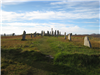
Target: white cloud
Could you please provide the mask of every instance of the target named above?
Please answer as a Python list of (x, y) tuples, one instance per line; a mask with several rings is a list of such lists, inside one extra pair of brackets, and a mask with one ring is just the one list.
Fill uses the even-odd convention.
[(55, 19), (53, 20), (57, 19), (61, 19), (59, 20), (66, 19), (86, 19), (99, 18), (99, 13), (97, 14), (91, 13), (93, 12), (89, 13), (89, 12), (84, 13), (80, 13), (66, 12), (62, 12), (58, 11), (60, 12), (49, 11), (43, 12), (39, 11), (35, 11), (23, 13), (19, 13), (13, 12), (2, 11), (2, 21), (11, 21), (12, 22), (13, 21), (26, 20), (42, 19), (50, 19), (48, 20)]
[[(52, 8), (57, 8), (59, 10), (63, 11), (68, 10), (67, 12), (72, 13), (72, 12), (75, 13), (85, 13), (83, 14), (88, 13), (93, 13), (98, 14), (100, 10), (98, 9), (100, 9), (99, 4), (100, 2), (96, 1), (86, 2), (85, 1), (81, 2), (69, 2), (63, 1), (65, 2), (61, 1), (63, 2), (53, 2), (49, 3), (52, 5)], [(76, 1), (77, 0), (75, 0), (75, 1)], [(59, 6), (59, 9), (58, 8)], [(69, 9), (70, 9), (71, 10), (69, 10)]]
[(19, 13), (21, 14), (14, 12), (10, 12), (2, 11), (2, 21), (12, 21), (20, 19), (24, 16), (24, 13)]
[[(76, 34), (74, 33), (81, 34), (88, 34), (95, 33), (99, 33), (99, 30), (95, 29), (97, 30), (94, 30), (90, 29), (92, 30), (81, 28), (80, 27), (76, 25), (68, 24), (54, 23), (2, 23), (2, 34), (6, 33), (7, 34), (13, 33), (18, 34), (22, 34), (25, 29), (26, 33), (32, 33), (36, 32), (40, 33), (42, 29), (43, 30), (47, 33), (47, 31), (51, 31), (51, 29), (52, 27), (54, 31), (57, 30), (61, 31), (61, 32), (63, 35), (65, 31), (67, 34), (70, 33)], [(30, 27), (30, 26), (34, 26), (35, 27)], [(4, 26), (5, 25), (7, 26)]]
[[(34, 0), (2, 0), (1, 3), (2, 5), (15, 5), (20, 4), (24, 2), (32, 1)], [(3, 7), (4, 7), (5, 6), (3, 6)]]

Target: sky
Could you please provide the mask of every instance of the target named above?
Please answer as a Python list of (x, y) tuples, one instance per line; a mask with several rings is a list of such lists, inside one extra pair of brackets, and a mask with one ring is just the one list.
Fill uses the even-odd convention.
[(22, 34), (25, 29), (26, 33), (35, 33), (33, 32), (41, 33), (42, 30), (45, 31), (46, 34), (48, 30), (50, 32), (52, 27), (54, 31), (57, 30), (58, 30), (62, 33), (60, 34), (64, 34), (65, 31), (68, 35), (68, 33), (77, 34), (91, 34), (93, 33), (100, 34), (100, 24), (99, 26), (100, 19), (99, 21), (100, 13), (100, 7), (99, 5), (100, 1), (98, 0), (8, 0), (2, 0), (0, 4), (1, 4), (0, 9), (0, 28), (0, 33), (2, 34), (6, 33), (7, 34), (11, 34), (13, 33), (18, 34)]

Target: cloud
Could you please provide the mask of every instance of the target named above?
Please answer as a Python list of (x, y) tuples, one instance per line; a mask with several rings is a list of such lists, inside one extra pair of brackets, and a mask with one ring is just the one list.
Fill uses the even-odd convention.
[(46, 34), (48, 32), (46, 31), (51, 31), (51, 29), (52, 27), (54, 31), (57, 30), (61, 31), (61, 32), (63, 35), (65, 31), (67, 34), (70, 33), (76, 34), (74, 33), (81, 34), (88, 34), (95, 33), (99, 33), (99, 30), (95, 29), (97, 30), (91, 30), (93, 29), (88, 30), (90, 29), (81, 28), (77, 25), (69, 24), (55, 23), (2, 23), (2, 33), (0, 34), (4, 34), (4, 33), (8, 34), (13, 33), (18, 34), (22, 34), (25, 29), (26, 33), (32, 33), (36, 32), (40, 33), (42, 29), (43, 30), (44, 30)]
[(48, 11), (44, 12), (40, 11), (34, 11), (30, 12), (20, 13), (12, 12), (2, 11), (2, 21), (11, 21), (12, 22), (13, 21), (26, 20), (42, 19), (54, 20), (58, 20), (59, 18), (59, 20), (66, 19), (88, 19), (99, 18), (99, 14), (95, 14), (94, 12), (88, 13), (90, 12), (82, 13), (75, 13), (71, 12), (73, 13), (69, 12), (65, 12), (57, 11), (59, 12), (52, 11)]
[(14, 21), (20, 19), (24, 16), (24, 13), (19, 13), (21, 14), (14, 12), (10, 12), (2, 11), (2, 21)]
[(1, 3), (3, 5), (15, 5), (20, 4), (24, 2), (35, 1), (33, 0), (2, 0)]

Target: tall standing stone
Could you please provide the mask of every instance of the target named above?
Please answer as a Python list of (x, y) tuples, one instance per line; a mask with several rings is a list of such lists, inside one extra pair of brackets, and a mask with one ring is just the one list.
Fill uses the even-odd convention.
[(25, 40), (26, 34), (26, 32), (24, 30), (23, 33), (22, 40)]
[(57, 33), (59, 37), (59, 30), (57, 30)]
[(32, 37), (32, 32), (31, 34), (31, 39)]
[(6, 34), (4, 32), (4, 36), (6, 36)]
[(43, 36), (43, 31), (41, 31), (41, 36)]
[(45, 31), (43, 31), (43, 37), (45, 35)]
[(73, 34), (68, 34), (68, 40), (72, 41), (71, 40), (71, 35)]
[(66, 39), (66, 31), (64, 34), (64, 38)]
[(52, 32), (52, 37), (53, 35), (53, 30)]
[(36, 31), (34, 34), (34, 37), (36, 37)]
[(16, 33), (12, 33), (12, 36), (16, 35), (14, 34)]
[(59, 32), (60, 37), (61, 36), (61, 32)]
[(51, 31), (50, 34), (51, 36)]
[(59, 30), (57, 30), (57, 38), (59, 34)]
[(55, 38), (56, 36), (56, 29), (54, 35), (55, 33)]
[(49, 36), (49, 31), (47, 31), (47, 36)]
[(91, 48), (92, 47), (88, 37), (86, 36), (85, 35), (84, 42), (84, 46), (87, 46)]
[(51, 34), (53, 37), (53, 28), (51, 28)]

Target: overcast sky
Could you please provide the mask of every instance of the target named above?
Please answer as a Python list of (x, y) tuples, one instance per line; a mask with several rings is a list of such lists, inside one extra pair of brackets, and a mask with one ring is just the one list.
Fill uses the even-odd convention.
[(53, 28), (53, 30), (57, 30), (61, 31), (62, 35), (65, 31), (68, 35), (68, 33), (79, 34), (85, 34), (100, 33), (99, 28), (100, 30), (99, 22), (100, 22), (99, 18), (100, 12), (99, 0), (47, 0), (49, 1), (41, 0), (7, 0), (2, 0), (1, 3), (1, 8), (0, 13), (1, 19), (0, 17), (1, 27), (1, 34), (5, 34), (3, 33), (9, 34), (13, 33), (18, 34), (22, 34), (25, 29), (26, 33), (30, 33), (39, 32), (40, 34), (41, 30), (44, 30), (47, 34), (47, 30), (50, 31), (51, 31), (51, 28)]

